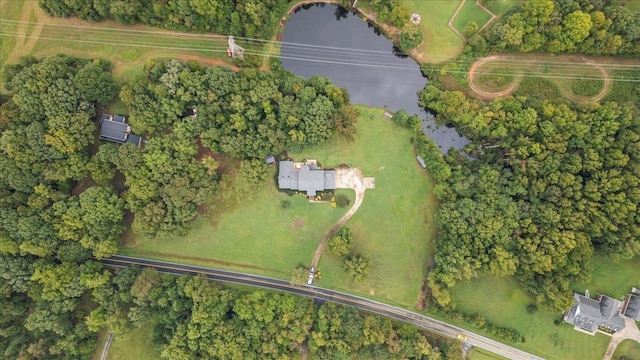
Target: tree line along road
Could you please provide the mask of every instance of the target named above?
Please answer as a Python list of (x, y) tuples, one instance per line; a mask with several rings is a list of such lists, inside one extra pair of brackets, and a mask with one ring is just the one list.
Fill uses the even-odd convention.
[(109, 267), (119, 268), (135, 265), (154, 268), (163, 273), (178, 275), (186, 274), (197, 275), (202, 274), (211, 280), (252, 286), (281, 291), (309, 297), (322, 301), (328, 301), (340, 304), (353, 306), (359, 309), (411, 324), (422, 329), (434, 332), (447, 337), (464, 339), (464, 342), (510, 359), (544, 360), (542, 358), (444, 322), (404, 309), (361, 297), (328, 289), (305, 285), (295, 286), (284, 280), (226, 270), (155, 260), (116, 255), (110, 258), (101, 260), (102, 264)]

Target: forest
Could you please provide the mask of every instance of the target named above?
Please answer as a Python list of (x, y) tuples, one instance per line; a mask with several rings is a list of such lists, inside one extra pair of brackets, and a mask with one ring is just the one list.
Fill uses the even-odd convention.
[(579, 53), (591, 55), (611, 55), (634, 56), (640, 55), (640, 18), (637, 12), (605, 0), (533, 0), (524, 2), (502, 17), (485, 33), (477, 34), (469, 39), (469, 43), (477, 53), (510, 51), (527, 52), (568, 53)]
[(284, 0), (170, 0), (163, 1), (145, 0), (93, 0), (79, 1), (57, 0), (40, 0), (40, 5), (48, 14), (58, 17), (66, 17), (75, 16), (81, 19), (92, 21), (97, 21), (108, 18), (113, 19), (124, 24), (131, 24), (140, 23), (162, 28), (186, 31), (210, 32), (223, 35), (260, 39), (267, 39), (271, 37), (288, 2)]
[[(591, 272), (591, 259), (596, 252), (614, 259), (629, 259), (640, 254), (640, 103), (636, 101), (574, 104), (562, 99), (547, 99), (530, 96), (499, 98), (489, 102), (472, 99), (460, 91), (444, 90), (441, 75), (424, 67), (431, 81), (419, 95), (420, 105), (435, 112), (440, 123), (453, 126), (472, 141), (465, 149), (470, 158), (452, 151), (443, 156), (432, 141), (422, 136), (417, 146), (436, 182), (436, 195), (441, 201), (438, 217), (439, 233), (435, 256), (436, 264), (429, 274), (427, 281), (433, 298), (439, 306), (448, 306), (451, 301), (448, 289), (460, 280), (473, 278), (484, 272), (499, 276), (515, 275), (540, 306), (555, 311), (567, 310), (571, 302), (571, 285), (587, 281)], [(494, 51), (534, 51), (637, 55), (640, 48), (640, 26), (632, 25), (639, 20), (638, 14), (620, 6), (606, 6), (606, 1), (538, 0), (525, 2), (508, 13), (484, 32), (469, 39), (470, 46), (481, 44)], [(585, 17), (581, 38), (571, 35), (570, 24), (577, 17)], [(599, 44), (619, 44), (613, 49), (601, 49), (593, 45), (595, 41)], [(601, 41), (613, 36), (620, 41)], [(636, 89), (635, 100), (640, 95)]]
[[(40, 60), (25, 58), (10, 70), (8, 88), (14, 95), (0, 105), (0, 353), (6, 359), (86, 358), (96, 350), (96, 332), (106, 327), (119, 336), (155, 317), (159, 318), (155, 337), (166, 358), (243, 358), (288, 358), (300, 352), (306, 341), (320, 359), (359, 354), (384, 354), (388, 358), (437, 358), (440, 354), (417, 329), (395, 324), (376, 316), (359, 314), (355, 309), (329, 305), (316, 306), (309, 300), (296, 297), (224, 289), (201, 278), (160, 276), (152, 271), (133, 269), (111, 272), (96, 261), (117, 252), (127, 210), (134, 215), (132, 230), (147, 235), (186, 233), (188, 222), (196, 216), (196, 206), (217, 191), (217, 162), (202, 149), (261, 162), (264, 155), (321, 143), (338, 134), (353, 135), (356, 113), (349, 106), (347, 93), (323, 78), (302, 79), (281, 70), (262, 72), (251, 70), (239, 72), (174, 61), (148, 63), (146, 80), (125, 85), (119, 95), (131, 108), (130, 122), (134, 132), (148, 134), (148, 143), (143, 147), (97, 142), (96, 109), (109, 103), (118, 91), (110, 74), (110, 64), (103, 60), (88, 60), (59, 55)], [(189, 345), (196, 337), (201, 347)]]

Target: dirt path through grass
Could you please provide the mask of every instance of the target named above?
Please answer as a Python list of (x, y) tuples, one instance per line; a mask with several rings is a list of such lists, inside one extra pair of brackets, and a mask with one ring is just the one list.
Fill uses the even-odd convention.
[[(3, 31), (15, 39), (15, 43), (2, 66), (18, 63), (20, 57), (31, 55), (40, 58), (62, 53), (77, 57), (105, 58), (113, 63), (113, 74), (117, 77), (140, 66), (150, 59), (178, 58), (187, 61), (196, 61), (206, 65), (226, 65), (236, 70), (240, 69), (225, 58), (226, 53), (212, 51), (202, 54), (201, 48), (209, 46), (217, 48), (225, 46), (227, 40), (214, 38), (209, 34), (181, 33), (153, 28), (142, 25), (127, 26), (110, 21), (95, 23), (85, 21), (74, 17), (61, 19), (51, 17), (40, 8), (37, 1), (15, 2), (13, 6), (22, 6), (20, 14), (4, 19)], [(132, 44), (140, 44), (139, 47), (129, 45), (126, 40)], [(159, 44), (154, 49), (154, 44)], [(110, 46), (109, 41), (114, 42)]]
[(32, 31), (26, 34), (30, 24), (28, 24), (32, 14), (35, 13), (37, 18), (39, 8), (38, 3), (34, 1), (28, 1), (24, 3), (20, 18), (21, 23), (18, 27), (15, 35), (16, 43), (12, 51), (8, 57), (5, 63), (17, 63), (20, 57), (30, 54), (39, 37), (44, 25), (41, 23), (36, 24)]
[(312, 261), (311, 266), (317, 268), (320, 259), (329, 239), (334, 235), (336, 231), (348, 221), (355, 213), (361, 205), (364, 199), (366, 190), (371, 189), (375, 187), (375, 183), (373, 178), (365, 178), (360, 169), (354, 168), (336, 168), (336, 189), (345, 188), (350, 188), (354, 190), (356, 195), (354, 203), (350, 209), (339, 219), (337, 223), (332, 226), (322, 239), (316, 250)]
[[(566, 55), (561, 57), (546, 55), (530, 55), (498, 55), (479, 59), (470, 66), (467, 76), (469, 86), (478, 99), (489, 100), (510, 95), (517, 89), (524, 75), (543, 78), (548, 79), (556, 84), (561, 94), (568, 99), (574, 102), (597, 102), (601, 100), (609, 93), (613, 81), (609, 72), (629, 65), (620, 63), (617, 68), (612, 61), (617, 61), (622, 59), (587, 58), (577, 55)], [(565, 87), (559, 85), (561, 81), (571, 81), (588, 77), (580, 72), (585, 71), (590, 67), (594, 68), (600, 74), (596, 75), (602, 78), (603, 84), (601, 91), (593, 97), (578, 96)], [(500, 67), (505, 69), (501, 72), (514, 71), (514, 79), (503, 91), (489, 91), (483, 88), (477, 81), (479, 75), (501, 75)], [(499, 64), (497, 68), (483, 72), (481, 68), (492, 63)]]

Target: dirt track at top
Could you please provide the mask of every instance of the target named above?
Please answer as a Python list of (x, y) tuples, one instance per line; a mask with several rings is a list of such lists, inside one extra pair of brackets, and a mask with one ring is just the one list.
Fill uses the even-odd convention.
[[(478, 98), (485, 100), (492, 100), (496, 98), (505, 97), (514, 92), (518, 87), (524, 76), (524, 69), (512, 69), (516, 71), (514, 79), (508, 87), (503, 90), (496, 92), (492, 92), (484, 90), (475, 83), (475, 77), (480, 67), (487, 63), (495, 61), (507, 61), (514, 58), (514, 56), (497, 55), (479, 59), (473, 63), (469, 70), (467, 75), (468, 83), (471, 89)], [(558, 90), (568, 99), (575, 102), (597, 102), (603, 99), (608, 93), (612, 85), (612, 80), (610, 74), (597, 62), (583, 58), (585, 65), (592, 66), (596, 68), (601, 73), (603, 82), (602, 90), (596, 95), (592, 97), (587, 97), (579, 96), (558, 86)], [(532, 64), (537, 63), (532, 60)], [(546, 76), (542, 75), (540, 77), (544, 78)]]
[(484, 64), (490, 62), (494, 61), (499, 60), (504, 57), (498, 56), (492, 56), (490, 57), (482, 58), (475, 62), (470, 68), (467, 76), (469, 85), (473, 92), (480, 98), (484, 100), (492, 100), (501, 97), (505, 97), (509, 95), (516, 90), (520, 83), (523, 77), (523, 72), (518, 72), (515, 77), (511, 84), (505, 89), (501, 91), (497, 92), (491, 92), (483, 90), (475, 84), (474, 80), (475, 74), (478, 68)]

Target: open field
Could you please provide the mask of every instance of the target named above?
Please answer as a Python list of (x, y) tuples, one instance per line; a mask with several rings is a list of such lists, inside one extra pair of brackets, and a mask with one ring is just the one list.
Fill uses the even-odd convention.
[(292, 154), (297, 158), (314, 157), (320, 159), (326, 164), (347, 163), (362, 170), (365, 176), (375, 176), (376, 188), (367, 191), (363, 204), (346, 225), (354, 232), (353, 252), (361, 254), (371, 259), (371, 271), (367, 279), (362, 282), (351, 281), (342, 270), (343, 259), (335, 256), (326, 251), (321, 260), (319, 268), (323, 275), (316, 284), (338, 290), (357, 293), (386, 300), (405, 306), (413, 306), (416, 302), (435, 235), (435, 216), (438, 203), (431, 193), (432, 184), (428, 176), (417, 164), (410, 140), (412, 133), (395, 125), (383, 117), (382, 110), (359, 107), (362, 114), (358, 123), (358, 137), (353, 145), (340, 140), (317, 149), (309, 149), (299, 154)]
[(421, 23), (424, 35), (424, 40), (421, 46), (417, 49), (425, 61), (434, 63), (438, 63), (453, 59), (460, 54), (464, 47), (464, 41), (453, 31), (448, 26), (448, 21), (455, 11), (459, 3), (458, 1), (444, 0), (433, 0), (429, 1), (415, 0), (406, 0), (401, 3), (407, 7), (411, 13), (417, 13), (421, 15), (422, 21)]
[[(604, 57), (588, 57), (580, 55), (520, 54), (512, 54), (488, 57), (480, 59), (472, 66), (468, 77), (469, 85), (475, 95), (486, 100), (499, 96), (505, 96), (512, 92), (522, 95), (548, 98), (558, 94), (574, 102), (580, 102), (599, 101), (607, 96), (617, 82), (623, 82), (619, 75), (635, 81), (630, 83), (637, 84), (637, 78), (634, 74), (640, 71), (640, 63), (635, 59)], [(506, 94), (502, 89), (508, 89)], [(634, 85), (624, 85), (628, 87)]]
[(640, 11), (640, 0), (615, 0), (611, 2), (614, 4), (620, 5), (625, 4), (623, 5), (631, 10)]
[[(362, 114), (357, 125), (358, 131), (355, 142), (350, 144), (340, 138), (324, 146), (289, 155), (296, 160), (315, 158), (325, 166), (335, 166), (346, 163), (363, 170), (364, 176), (376, 176), (376, 189), (367, 190), (363, 204), (347, 224), (355, 233), (353, 250), (371, 258), (371, 274), (363, 283), (351, 282), (343, 272), (343, 261), (326, 252), (320, 261), (321, 279), (315, 284), (380, 299), (408, 307), (414, 306), (418, 297), (435, 232), (436, 199), (431, 195), (431, 181), (415, 160), (410, 140), (412, 133), (384, 119), (382, 110), (359, 107)], [(320, 240), (328, 229), (345, 213), (347, 208), (332, 209), (328, 204), (311, 204), (302, 196), (289, 196), (277, 190), (271, 178), (264, 185), (252, 186), (234, 178), (231, 185), (211, 205), (211, 210), (194, 221), (191, 232), (185, 237), (146, 239), (127, 234), (122, 253), (229, 268), (288, 279), (293, 268), (299, 264), (308, 265)], [(348, 195), (350, 202), (354, 201), (353, 190), (339, 190), (339, 194)], [(284, 200), (291, 202), (289, 208), (281, 208)]]
[(486, 351), (482, 349), (474, 347), (471, 350), (468, 354), (467, 357), (468, 360), (505, 360), (507, 359), (503, 357)]
[(478, 25), (478, 29), (482, 28), (491, 18), (491, 15), (478, 6), (474, 0), (467, 0), (464, 4), (459, 12), (453, 21), (453, 25), (458, 31), (463, 32), (464, 27), (470, 22), (473, 21)]
[(21, 56), (32, 55), (36, 57), (44, 57), (60, 53), (82, 57), (98, 57), (107, 59), (114, 64), (114, 74), (119, 83), (141, 75), (142, 67), (147, 60), (157, 58), (181, 58), (185, 60), (196, 60), (208, 64), (229, 63), (226, 54), (226, 37), (210, 34), (184, 33), (162, 30), (148, 26), (138, 25), (123, 25), (111, 20), (94, 23), (74, 18), (61, 19), (48, 16), (38, 5), (37, 1), (0, 1), (1, 34), (0, 65), (15, 64)]
[(614, 360), (622, 359), (623, 357), (627, 360), (640, 360), (640, 343), (630, 340), (623, 340), (618, 346), (613, 356)]
[(489, 10), (498, 16), (502, 15), (512, 8), (518, 4), (522, 3), (526, 0), (486, 0), (482, 1)]
[[(526, 342), (518, 347), (551, 360), (555, 359), (564, 360), (601, 359), (605, 352), (610, 338), (601, 334), (590, 336), (576, 331), (568, 324), (555, 325), (554, 320), (561, 318), (562, 314), (548, 312), (541, 309), (533, 315), (528, 313), (525, 307), (533, 301), (522, 289), (515, 278), (497, 278), (488, 276), (460, 283), (452, 289), (452, 301), (460, 310), (482, 314), (486, 319), (502, 326), (513, 327), (524, 335)], [(637, 258), (617, 263), (598, 257), (594, 257), (592, 278), (589, 283), (575, 286), (573, 290), (582, 292), (587, 288), (594, 294), (600, 292), (619, 299), (630, 290), (631, 286), (637, 286), (640, 264)]]
[[(127, 334), (120, 338), (116, 337), (114, 338), (106, 360), (127, 360), (131, 359), (142, 360), (154, 360), (160, 358), (161, 347), (155, 345), (152, 341), (153, 328), (156, 322), (155, 320), (150, 320), (144, 325), (138, 329), (133, 330)], [(93, 360), (99, 360), (99, 357)]]

